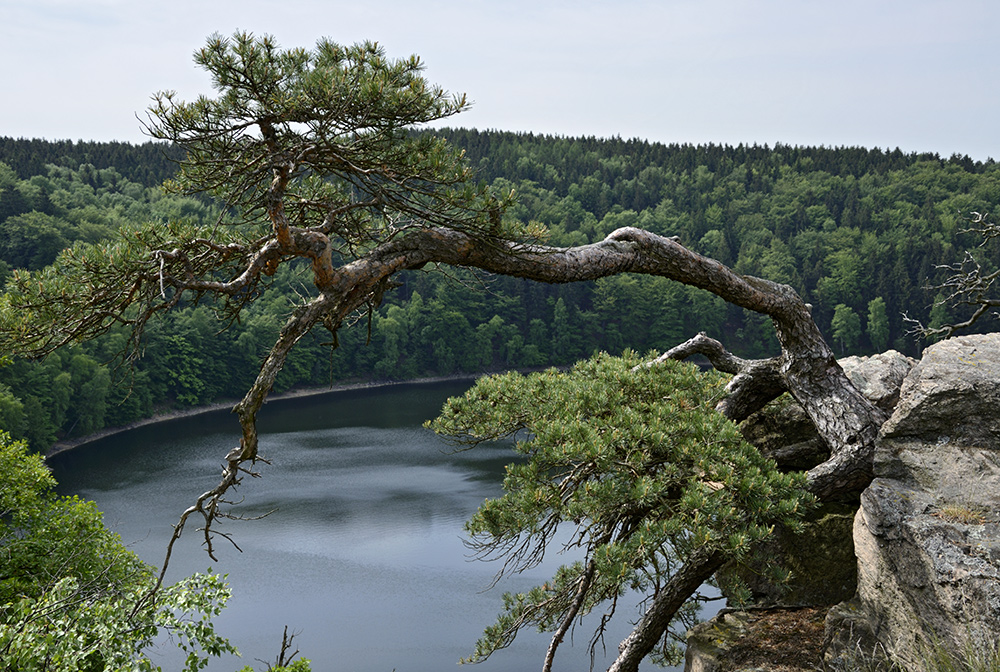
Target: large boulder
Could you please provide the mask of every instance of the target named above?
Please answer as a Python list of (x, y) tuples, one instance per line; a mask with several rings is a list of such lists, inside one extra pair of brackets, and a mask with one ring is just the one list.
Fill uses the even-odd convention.
[[(905, 379), (893, 414), (881, 430), (875, 461), (875, 480), (864, 493), (854, 526), (854, 542), (858, 563), (858, 592), (850, 622), (859, 632), (867, 627), (869, 639), (901, 662), (924, 659), (929, 648), (944, 647), (960, 652), (965, 647), (995, 642), (1000, 629), (1000, 385), (1000, 334), (956, 337), (931, 346)], [(838, 617), (827, 624), (835, 632)]]
[(838, 360), (846, 375), (865, 397), (887, 412), (892, 412), (900, 398), (901, 386), (917, 361), (894, 350), (883, 353), (865, 357), (853, 356)]

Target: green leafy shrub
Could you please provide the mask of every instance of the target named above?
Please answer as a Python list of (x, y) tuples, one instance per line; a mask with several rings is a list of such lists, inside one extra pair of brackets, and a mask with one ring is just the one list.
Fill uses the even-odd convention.
[(105, 528), (96, 504), (73, 497), (59, 497), (52, 491), (55, 482), (40, 455), (29, 453), (24, 441), (13, 441), (8, 434), (0, 432), (0, 658), (6, 669), (28, 672), (152, 671), (158, 669), (143, 652), (163, 633), (168, 633), (185, 654), (184, 672), (202, 669), (210, 657), (237, 651), (228, 641), (215, 633), (211, 619), (220, 613), (230, 594), (223, 576), (199, 573), (152, 594), (156, 581), (155, 571), (124, 546), (118, 535)]

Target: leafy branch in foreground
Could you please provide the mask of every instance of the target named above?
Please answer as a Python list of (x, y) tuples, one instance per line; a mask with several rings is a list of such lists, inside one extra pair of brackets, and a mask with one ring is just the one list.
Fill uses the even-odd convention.
[(725, 561), (742, 559), (779, 523), (795, 529), (815, 498), (806, 492), (804, 474), (785, 474), (742, 439), (735, 425), (712, 408), (725, 392), (721, 374), (700, 372), (695, 366), (671, 360), (647, 367), (634, 353), (617, 358), (601, 354), (577, 364), (569, 373), (552, 370), (526, 376), (513, 373), (481, 379), (465, 396), (451, 399), (430, 427), (463, 447), (510, 437), (518, 438), (514, 449), (526, 459), (508, 466), (502, 498), (487, 501), (467, 524), (471, 546), (480, 557), (503, 559), (502, 573), (515, 573), (536, 565), (553, 545), (582, 553), (582, 560), (559, 568), (552, 581), (523, 594), (504, 596), (505, 610), (479, 641), (471, 660), (479, 661), (510, 644), (520, 629), (530, 625), (553, 634), (543, 670), (550, 670), (555, 651), (578, 617), (607, 605), (590, 646), (596, 646), (621, 597), (630, 590), (646, 595), (645, 614), (622, 646), (612, 670), (635, 670), (640, 660), (651, 653), (664, 662), (678, 660), (671, 624), (692, 622), (697, 588)]
[(226, 639), (216, 634), (211, 620), (221, 612), (230, 594), (223, 577), (212, 574), (196, 574), (160, 590), (153, 601), (148, 598), (157, 578), (153, 570), (124, 546), (120, 538), (103, 526), (100, 513), (93, 503), (53, 494), (55, 482), (40, 455), (29, 453), (25, 445), (0, 432), (0, 660), (8, 670), (53, 672), (158, 670), (146, 653), (158, 636), (168, 632), (185, 655), (184, 670), (190, 672), (203, 668), (209, 657), (237, 651)]

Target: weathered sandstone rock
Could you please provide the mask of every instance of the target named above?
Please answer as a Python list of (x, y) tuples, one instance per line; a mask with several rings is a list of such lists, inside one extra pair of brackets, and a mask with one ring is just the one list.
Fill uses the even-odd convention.
[[(929, 347), (918, 364), (896, 352), (869, 358), (850, 358), (841, 362), (850, 378), (873, 400), (892, 414), (880, 433), (875, 468), (876, 479), (862, 495), (861, 505), (853, 521), (853, 541), (857, 562), (857, 594), (830, 610), (826, 621), (827, 662), (839, 662), (844, 670), (860, 664), (859, 655), (891, 656), (906, 669), (920, 669), (930, 647), (949, 648), (960, 656), (968, 646), (995, 650), (1000, 636), (1000, 334), (957, 337)], [(749, 440), (788, 468), (807, 468), (824, 458), (805, 417), (792, 401), (751, 417), (741, 428)], [(746, 618), (732, 615), (695, 629), (688, 669), (736, 669), (719, 664), (745, 632)], [(786, 561), (803, 576), (810, 555), (825, 556), (823, 545), (799, 544), (808, 559), (796, 566), (796, 553)], [(750, 584), (759, 602), (780, 602), (770, 587)], [(793, 584), (791, 601), (801, 605), (813, 599)], [(819, 562), (815, 587), (831, 582)], [(842, 542), (826, 539), (833, 548)]]
[(903, 383), (894, 413), (882, 429), (876, 457), (876, 479), (864, 493), (854, 527), (854, 541), (858, 562), (858, 623), (867, 623), (880, 645), (899, 660), (922, 660), (929, 645), (960, 646), (983, 637), (993, 642), (1000, 634), (1000, 398), (1000, 334), (956, 337), (929, 347)]

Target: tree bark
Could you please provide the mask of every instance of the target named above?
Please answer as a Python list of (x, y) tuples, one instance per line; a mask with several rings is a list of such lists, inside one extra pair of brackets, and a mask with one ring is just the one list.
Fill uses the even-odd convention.
[(653, 598), (649, 607), (639, 622), (630, 634), (619, 646), (619, 655), (609, 668), (607, 672), (637, 672), (640, 663), (653, 649), (664, 635), (673, 617), (690, 596), (726, 562), (726, 555), (720, 551), (703, 550), (694, 554), (672, 577), (667, 583)]

